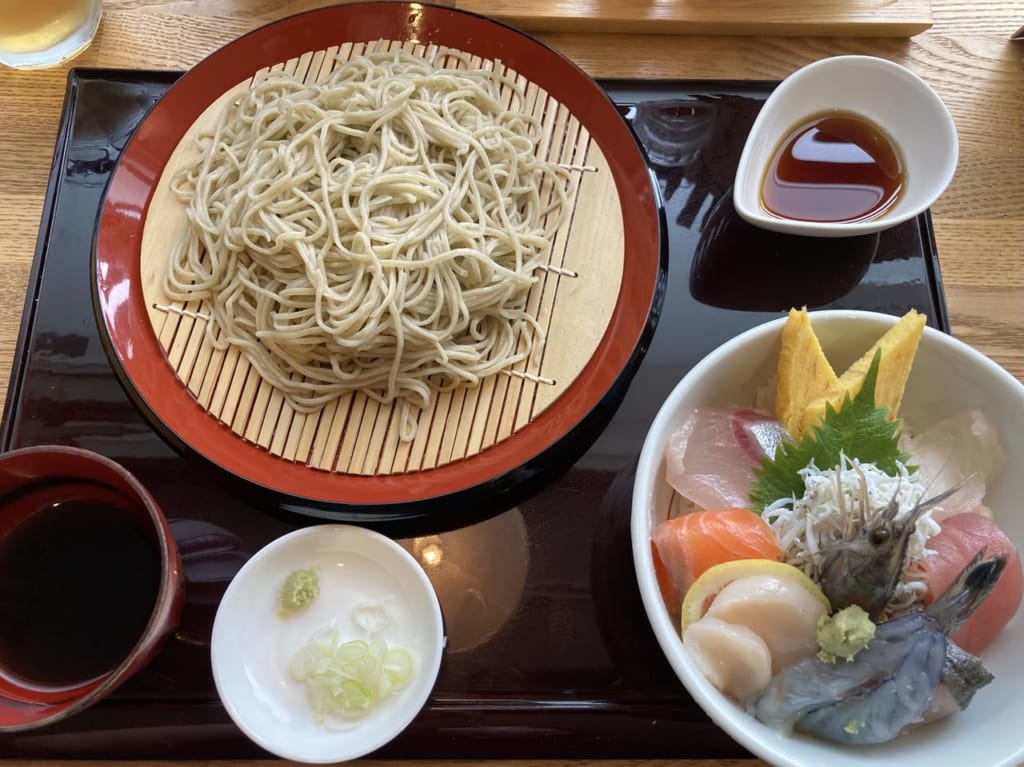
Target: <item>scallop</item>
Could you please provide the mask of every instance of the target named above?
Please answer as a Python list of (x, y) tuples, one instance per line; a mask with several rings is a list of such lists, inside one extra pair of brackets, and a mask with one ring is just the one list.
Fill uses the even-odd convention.
[(795, 662), (816, 652), (818, 648), (816, 633), (818, 620), (827, 614), (827, 607), (824, 601), (797, 583), (771, 575), (751, 575), (731, 582), (718, 592), (705, 615), (735, 626), (746, 627), (762, 640), (770, 652), (772, 674), (776, 673)]
[(704, 617), (689, 626), (683, 634), (683, 643), (700, 671), (711, 684), (724, 694), (743, 704), (753, 695), (766, 688), (772, 677), (772, 659), (768, 646), (755, 632), (745, 626), (729, 623), (714, 617)]

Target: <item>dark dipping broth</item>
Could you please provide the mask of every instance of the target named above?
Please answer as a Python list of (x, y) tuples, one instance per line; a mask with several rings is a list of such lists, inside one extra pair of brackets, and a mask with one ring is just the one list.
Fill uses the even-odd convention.
[(877, 126), (863, 117), (850, 113), (832, 111), (808, 118), (792, 130), (780, 144), (768, 168), (762, 187), (762, 204), (769, 213), (787, 219), (816, 222), (847, 223), (867, 220), (880, 216), (898, 200), (905, 184), (906, 172), (903, 160), (891, 139)]
[(77, 482), (45, 485), (5, 501), (4, 513), (30, 514), (0, 539), (0, 671), (11, 681), (29, 688), (60, 688), (87, 682), (119, 666), (142, 636), (156, 602), (161, 574), (161, 557), (156, 541), (120, 495), (103, 485)]

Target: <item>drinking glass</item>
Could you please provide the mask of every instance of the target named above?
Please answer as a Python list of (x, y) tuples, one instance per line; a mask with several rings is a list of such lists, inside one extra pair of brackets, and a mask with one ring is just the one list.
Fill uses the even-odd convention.
[(64, 62), (81, 52), (92, 42), (100, 19), (102, 0), (0, 0), (0, 64), (21, 69), (55, 66)]

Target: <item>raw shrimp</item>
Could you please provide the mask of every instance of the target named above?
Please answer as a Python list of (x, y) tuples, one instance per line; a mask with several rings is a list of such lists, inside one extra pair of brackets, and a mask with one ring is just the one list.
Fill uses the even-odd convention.
[[(825, 554), (831, 550), (836, 558), (854, 564), (850, 548), (834, 548), (863, 537), (895, 499), (900, 510), (892, 521), (900, 524), (927, 496), (927, 490), (904, 465), (898, 464), (899, 470), (894, 477), (873, 465), (848, 458), (843, 455), (838, 466), (820, 471), (813, 462), (799, 472), (805, 484), (805, 494), (798, 498), (781, 498), (765, 508), (762, 517), (771, 524), (784, 550), (784, 561), (799, 568), (812, 580), (820, 583)], [(905, 562), (912, 563), (925, 557), (925, 541), (940, 530), (933, 518), (937, 507), (920, 512), (915, 525), (907, 525), (909, 532)], [(889, 606), (892, 614), (920, 602), (926, 590), (926, 584), (903, 571)], [(838, 609), (849, 605), (849, 601), (840, 599), (834, 606)], [(832, 567), (838, 571), (841, 562), (835, 562)]]
[[(916, 504), (909, 513), (901, 517), (898, 495), (894, 495), (884, 510), (858, 532), (857, 536), (851, 540), (832, 545), (824, 553), (818, 585), (836, 610), (855, 604), (865, 610), (873, 621), (877, 621), (890, 601), (903, 574), (910, 538), (922, 513), (956, 492), (960, 488), (954, 487), (930, 499)], [(854, 463), (864, 485), (867, 481), (858, 464)], [(861, 495), (862, 503), (866, 503), (868, 493), (865, 487)]]
[[(879, 743), (891, 740), (909, 726), (928, 720), (931, 703), (944, 675), (965, 668), (964, 663), (946, 662), (950, 654), (948, 636), (968, 618), (994, 587), (1007, 562), (1001, 556), (983, 560), (978, 556), (967, 566), (948, 590), (928, 607), (879, 624), (873, 641), (848, 663), (829, 664), (814, 656), (792, 665), (774, 677), (763, 693), (751, 700), (748, 709), (760, 721), (783, 730), (794, 729), (833, 741), (854, 744)], [(970, 699), (976, 689), (992, 678), (973, 669), (975, 674), (945, 681), (955, 694), (943, 695), (943, 705)]]

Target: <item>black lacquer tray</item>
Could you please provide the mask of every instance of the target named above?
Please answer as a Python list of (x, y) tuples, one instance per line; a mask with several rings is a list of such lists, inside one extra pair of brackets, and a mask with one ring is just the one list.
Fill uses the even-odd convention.
[[(645, 619), (633, 572), (629, 536), (632, 471), (646, 431), (662, 400), (690, 367), (721, 342), (800, 303), (813, 308), (858, 308), (901, 314), (911, 307), (926, 312), (933, 327), (949, 328), (928, 214), (873, 237), (849, 241), (803, 241), (753, 230), (740, 222), (731, 208), (730, 184), (747, 130), (772, 86), (764, 82), (602, 82), (646, 146), (666, 205), (671, 242), (668, 286), (655, 338), (620, 407), (596, 441), (571, 468), (509, 510), (481, 509), (481, 522), (450, 531), (419, 531), (402, 541), (413, 551), (444, 551), (440, 564), (426, 567), (441, 599), (450, 642), (433, 697), (411, 727), (376, 756), (394, 758), (725, 758), (746, 756), (691, 700), (664, 660)], [(154, 662), (107, 700), (60, 725), (0, 738), (0, 758), (240, 758), (266, 756), (237, 730), (218, 702), (209, 670), (208, 641), (217, 602), (231, 576), (252, 552), (300, 523), (246, 504), (167, 446), (133, 407), (106, 360), (92, 313), (89, 264), (94, 221), (113, 166), (136, 125), (178, 75), (174, 73), (72, 69), (0, 437), (4, 449), (47, 443), (71, 444), (101, 452), (123, 463), (148, 486), (171, 520), (184, 557), (189, 597), (181, 629)]]

